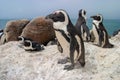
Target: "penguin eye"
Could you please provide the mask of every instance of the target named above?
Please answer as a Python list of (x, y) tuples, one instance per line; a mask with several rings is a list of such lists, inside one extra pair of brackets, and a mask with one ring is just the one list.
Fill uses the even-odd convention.
[(86, 12), (84, 10), (84, 15), (86, 15)]
[(58, 16), (56, 17), (59, 19), (62, 17)]
[(57, 17), (59, 19), (65, 20), (63, 19), (65, 19), (64, 14), (60, 12)]
[(100, 22), (101, 18), (100, 15), (99, 17), (98, 15), (97, 18)]

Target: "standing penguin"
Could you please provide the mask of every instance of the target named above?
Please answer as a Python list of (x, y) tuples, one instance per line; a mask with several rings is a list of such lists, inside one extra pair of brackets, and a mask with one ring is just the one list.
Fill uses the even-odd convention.
[(78, 18), (75, 26), (77, 30), (81, 35), (84, 41), (90, 41), (90, 34), (88, 26), (86, 24), (86, 11), (82, 9), (79, 11), (78, 17), (79, 16)]
[[(53, 26), (55, 30), (56, 37), (60, 45), (59, 48), (61, 45), (62, 51), (63, 53), (70, 57), (71, 65), (67, 65), (63, 68), (66, 70), (71, 70), (73, 69), (76, 62), (76, 61), (80, 61), (79, 62), (83, 68), (85, 64), (85, 53), (84, 44), (80, 34), (78, 33), (77, 33), (76, 29), (73, 25), (66, 11), (59, 9), (61, 10), (58, 10), (54, 12), (53, 13), (48, 15), (48, 16), (45, 17), (48, 18), (49, 18), (53, 20)], [(63, 61), (65, 60), (60, 60)], [(65, 62), (60, 62), (63, 63)]]
[(107, 31), (106, 30), (103, 24), (103, 19), (102, 15), (98, 14), (94, 16), (91, 16), (92, 19), (93, 17), (93, 25), (92, 32), (94, 36), (95, 40), (93, 41), (95, 42), (100, 46), (104, 48), (112, 48), (113, 46), (114, 45), (110, 44)]

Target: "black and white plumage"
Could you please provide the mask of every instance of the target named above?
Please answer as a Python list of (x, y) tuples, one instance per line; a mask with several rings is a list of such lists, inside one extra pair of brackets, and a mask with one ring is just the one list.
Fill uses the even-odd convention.
[(79, 12), (77, 21), (75, 26), (77, 30), (81, 35), (84, 41), (90, 41), (90, 32), (88, 26), (86, 24), (86, 11), (82, 9), (79, 11)]
[[(77, 62), (78, 60), (82, 67), (83, 66), (85, 65), (85, 53), (84, 44), (80, 34), (78, 33), (77, 33), (76, 29), (73, 25), (66, 11), (59, 9), (61, 10), (54, 11), (51, 15), (50, 13), (47, 17), (46, 15), (46, 18), (49, 18), (53, 20), (53, 24), (55, 31), (56, 37), (58, 41), (59, 45), (58, 44), (58, 49), (62, 49), (58, 51), (62, 52), (68, 56), (69, 56), (71, 63), (71, 65), (67, 65), (63, 68), (69, 70), (73, 69), (76, 62)], [(64, 61), (59, 63), (65, 63), (63, 62), (65, 61), (63, 60), (60, 61), (62, 61)]]
[(23, 48), (27, 51), (39, 51), (44, 50), (44, 46), (34, 41), (26, 40), (25, 40), (23, 44)]
[(36, 42), (29, 38), (26, 38), (22, 36), (20, 36), (19, 35), (18, 40), (20, 43), (21, 45), (22, 43), (22, 47), (27, 51), (37, 51), (44, 50), (44, 46)]
[(2, 28), (0, 31), (0, 44), (4, 44), (6, 41), (6, 37), (4, 33), (4, 30)]
[(34, 41), (32, 39), (21, 36), (18, 36), (18, 40), (22, 45), (26, 39), (27, 40)]
[(3, 29), (0, 29), (0, 33), (4, 32), (3, 31)]
[(0, 39), (3, 34), (3, 29), (0, 29)]
[(93, 18), (93, 25), (92, 32), (94, 36), (95, 40), (93, 41), (98, 45), (104, 48), (112, 48), (113, 46), (109, 41), (109, 39), (107, 31), (104, 26), (103, 23), (103, 16), (100, 14), (96, 14), (98, 15), (92, 16), (90, 17)]

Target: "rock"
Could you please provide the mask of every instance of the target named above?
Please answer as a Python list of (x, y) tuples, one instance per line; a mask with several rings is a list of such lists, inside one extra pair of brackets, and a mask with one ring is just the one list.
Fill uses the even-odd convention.
[(118, 32), (118, 34), (111, 38), (113, 41), (114, 39), (114, 41), (119, 43), (120, 39), (120, 32)]
[(21, 36), (29, 38), (33, 40), (34, 41), (38, 42), (38, 43), (46, 45), (47, 43), (55, 38), (54, 27), (53, 29), (53, 24), (52, 20), (43, 18), (44, 17), (39, 17), (34, 19), (33, 19), (24, 29), (21, 35)]
[(24, 27), (29, 23), (29, 20), (23, 19), (21, 20), (14, 20), (7, 22), (6, 27), (5, 25), (4, 33), (6, 41), (6, 42), (11, 41), (16, 41), (18, 36), (20, 36)]
[(117, 35), (120, 31), (120, 29), (118, 30), (113, 32), (113, 36)]
[[(57, 50), (57, 46), (56, 45), (48, 46), (45, 47), (45, 50), (36, 52), (28, 52), (23, 49), (24, 48), (19, 47), (20, 44), (16, 41), (12, 42), (12, 41), (0, 46), (0, 80), (41, 80), (119, 80), (120, 78), (120, 39), (119, 40), (115, 38), (120, 38), (120, 32), (119, 34), (114, 37), (110, 39), (110, 42), (116, 46), (113, 48), (104, 48), (98, 47), (94, 45), (90, 42), (85, 42), (85, 50), (86, 64), (84, 68), (81, 67), (78, 61), (75, 66), (75, 69), (74, 69), (70, 71), (63, 70), (63, 69), (66, 64), (59, 64), (57, 63), (59, 59), (64, 58), (64, 54), (62, 54)], [(68, 62), (67, 64), (69, 64)]]

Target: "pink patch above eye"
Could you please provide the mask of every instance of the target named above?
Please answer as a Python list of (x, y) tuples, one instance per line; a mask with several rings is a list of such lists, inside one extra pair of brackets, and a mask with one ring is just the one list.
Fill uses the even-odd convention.
[(54, 14), (59, 14), (59, 11), (55, 11), (55, 12), (52, 13)]

